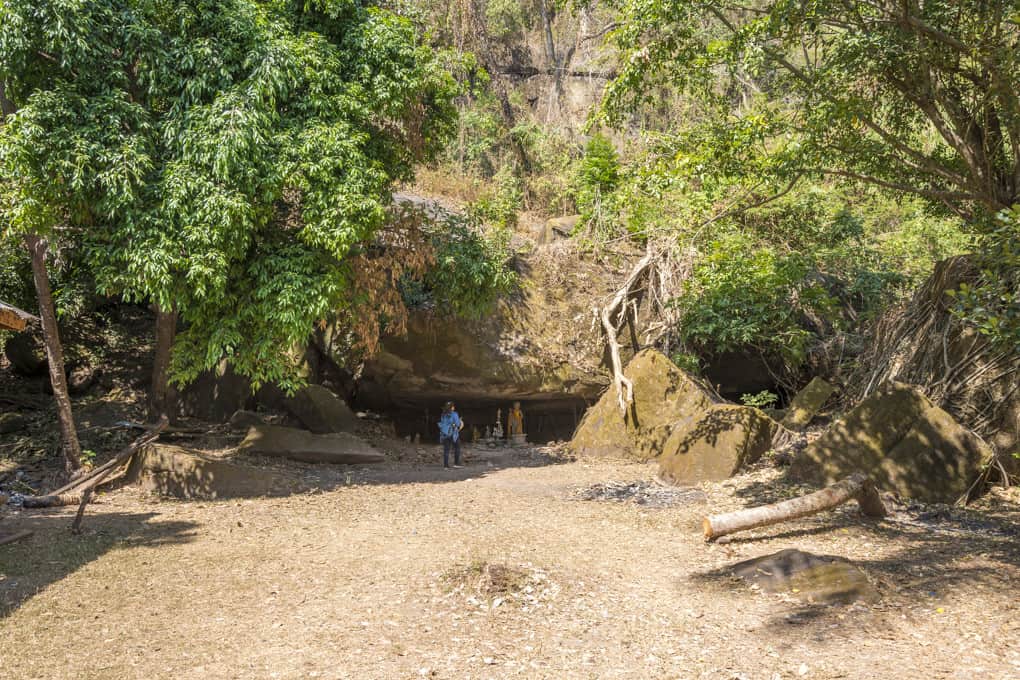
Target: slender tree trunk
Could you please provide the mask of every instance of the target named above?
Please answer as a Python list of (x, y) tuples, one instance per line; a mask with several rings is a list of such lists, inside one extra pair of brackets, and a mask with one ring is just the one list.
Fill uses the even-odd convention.
[(31, 255), (32, 270), (39, 303), (40, 316), (54, 397), (56, 401), (66, 467), (70, 474), (81, 468), (81, 450), (73, 417), (66, 380), (62, 350), (45, 260), (48, 245), (46, 240), (36, 235), (25, 235), (25, 243)]
[(542, 16), (544, 42), (548, 67), (552, 71), (554, 78), (554, 97), (553, 102), (557, 110), (550, 109), (550, 119), (558, 112), (560, 104), (564, 95), (564, 91), (562, 79), (563, 75), (562, 71), (563, 67), (561, 60), (557, 57), (552, 27), (552, 15), (547, 0), (540, 0), (540, 12)]
[(156, 305), (155, 351), (149, 401), (149, 411), (150, 419), (155, 421), (165, 416), (170, 421), (174, 421), (176, 415), (175, 411), (174, 396), (169, 384), (169, 372), (170, 356), (176, 331), (177, 313), (175, 309), (166, 311)]
[(11, 100), (6, 96), (6, 85), (4, 81), (0, 79), (0, 121), (7, 116), (16, 113), (16, 108)]

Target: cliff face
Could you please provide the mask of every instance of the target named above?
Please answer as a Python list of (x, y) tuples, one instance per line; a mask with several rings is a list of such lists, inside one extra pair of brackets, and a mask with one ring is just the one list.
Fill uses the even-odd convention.
[(521, 33), (516, 42), (500, 59), (501, 72), (519, 93), (536, 121), (547, 127), (575, 131), (582, 127), (590, 112), (600, 99), (606, 83), (615, 73), (615, 54), (605, 43), (605, 29), (612, 24), (611, 14), (594, 3), (574, 12), (562, 11), (552, 15), (550, 11), (551, 2), (538, 2), (531, 29)]
[[(451, 319), (423, 312), (411, 317), (406, 336), (383, 338), (380, 351), (364, 365), (350, 391), (354, 407), (398, 414), (398, 430), (405, 434), (428, 434), (444, 400), (455, 400), (469, 424), (494, 425), (497, 408), (505, 414), (512, 401), (522, 401), (526, 418), (530, 420), (529, 434), (537, 441), (569, 438), (585, 408), (598, 399), (610, 382), (603, 361), (603, 347), (598, 326), (593, 323), (593, 308), (613, 292), (617, 281), (628, 267), (627, 260), (602, 265), (579, 253), (573, 241), (565, 240), (535, 247), (516, 258), (521, 283), (516, 293), (500, 301), (490, 315), (476, 320)], [(329, 333), (320, 338), (320, 351), (329, 354)]]

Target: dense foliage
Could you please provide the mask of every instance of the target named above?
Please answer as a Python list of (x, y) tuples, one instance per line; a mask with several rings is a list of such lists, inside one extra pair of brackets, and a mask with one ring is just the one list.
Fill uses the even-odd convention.
[(434, 155), (452, 130), (454, 84), (408, 19), (355, 0), (321, 0), (309, 3), (232, 0), (67, 2), (10, 0), (1, 8), (0, 73), (12, 110), (0, 132), (0, 210), (6, 235), (74, 230), (82, 234), (101, 290), (179, 310), (184, 323), (174, 355), (177, 378), (188, 380), (225, 357), (256, 382), (271, 380), (286, 384), (293, 374), (284, 349), (306, 338), (314, 322), (330, 317), (347, 304), (351, 275), (346, 255), (383, 225), (391, 182), (410, 178), (415, 163)]

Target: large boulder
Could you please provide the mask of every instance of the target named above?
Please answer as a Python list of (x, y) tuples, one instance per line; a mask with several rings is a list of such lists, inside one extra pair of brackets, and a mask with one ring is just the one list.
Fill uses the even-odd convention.
[(958, 424), (950, 415), (934, 404), (915, 386), (890, 382), (862, 402), (793, 460), (791, 472), (797, 478), (821, 484), (829, 484), (856, 471), (867, 473), (879, 488), (923, 501), (936, 502), (953, 502), (966, 493), (992, 452), (981, 440)]
[(246, 437), (238, 446), (238, 452), (273, 457), (283, 457), (298, 461), (314, 463), (353, 464), (378, 463), (384, 460), (383, 454), (361, 439), (349, 433), (337, 433), (316, 435), (304, 430), (270, 425), (256, 425), (251, 428)]
[(949, 293), (964, 284), (979, 285), (982, 273), (971, 257), (964, 255), (938, 262), (930, 278), (904, 304), (890, 308), (874, 325), (876, 332), (858, 363), (859, 368), (845, 381), (852, 402), (860, 401), (869, 394), (872, 386), (894, 381), (923, 386), (926, 393), (961, 424), (977, 433), (997, 450), (1000, 463), (1014, 474), (1020, 474), (1020, 458), (1010, 455), (1020, 449), (1020, 391), (1017, 386), (1020, 369), (1020, 352), (1005, 352), (971, 325), (961, 323), (954, 313), (955, 303)]
[(23, 376), (32, 377), (44, 374), (47, 369), (47, 360), (43, 348), (29, 332), (14, 333), (6, 342), (4, 346), (4, 352), (14, 371)]
[(321, 434), (353, 431), (357, 418), (348, 405), (328, 389), (320, 385), (307, 385), (286, 402), (287, 409), (307, 428), (313, 433)]
[(795, 431), (803, 430), (817, 414), (835, 391), (835, 387), (823, 379), (816, 376), (803, 389), (798, 392), (790, 403), (782, 420), (782, 424), (785, 428)]
[(626, 413), (621, 413), (615, 389), (610, 388), (593, 407), (588, 410), (578, 427), (570, 445), (573, 451), (581, 455), (619, 457), (646, 460), (659, 456), (663, 444), (674, 427), (683, 427), (697, 419), (700, 414), (715, 403), (716, 399), (694, 379), (678, 368), (664, 354), (652, 349), (647, 349), (637, 353), (623, 372), (633, 382), (633, 401)]
[(127, 479), (150, 491), (172, 497), (209, 499), (277, 495), (288, 493), (298, 486), (295, 480), (270, 470), (250, 466), (215, 457), (181, 447), (161, 444), (151, 444), (139, 450), (133, 457), (127, 472)]
[(18, 413), (9, 412), (0, 414), (0, 435), (17, 432), (27, 428), (29, 423), (25, 416)]
[(755, 462), (770, 449), (777, 426), (775, 422), (761, 411), (750, 407), (728, 404), (716, 404), (708, 407), (693, 418), (678, 421), (664, 445), (659, 460), (659, 477), (665, 481), (678, 484), (688, 484), (725, 479), (736, 473), (742, 466)]
[(236, 373), (226, 361), (222, 361), (214, 370), (205, 371), (178, 393), (178, 408), (180, 415), (197, 418), (213, 422), (226, 422), (237, 410), (250, 410), (255, 408), (256, 402), (250, 380), (245, 376)]

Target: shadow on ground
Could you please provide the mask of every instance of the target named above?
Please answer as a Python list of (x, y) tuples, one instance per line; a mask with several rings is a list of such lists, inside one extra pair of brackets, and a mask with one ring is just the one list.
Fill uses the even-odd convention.
[(6, 618), (36, 593), (71, 574), (110, 551), (140, 546), (155, 547), (184, 543), (193, 540), (198, 525), (192, 522), (172, 521), (152, 521), (157, 513), (136, 513), (108, 512), (91, 514), (86, 518), (83, 534), (75, 535), (70, 532), (72, 513), (53, 511), (39, 511), (5, 519), (0, 525), (4, 535), (30, 529), (35, 533), (27, 539), (0, 547), (0, 621)]
[[(908, 605), (937, 607), (938, 603), (961, 588), (994, 588), (1005, 594), (1009, 592), (1020, 568), (1020, 545), (1014, 533), (1016, 526), (1003, 526), (997, 531), (966, 531), (953, 526), (929, 527), (892, 520), (867, 521), (858, 516), (856, 507), (849, 507), (808, 520), (813, 526), (792, 528), (773, 527), (773, 532), (763, 536), (734, 538), (730, 544), (760, 544), (759, 556), (798, 546), (797, 540), (832, 535), (847, 538), (840, 542), (838, 552), (862, 569), (881, 597), (878, 609), (892, 610)], [(823, 635), (837, 618), (843, 619), (845, 607), (807, 601), (788, 605), (762, 625), (778, 635), (796, 630)], [(734, 559), (733, 564), (692, 575), (689, 580), (702, 587), (730, 592), (736, 591), (747, 598), (758, 597), (734, 573), (734, 567), (742, 560)], [(895, 547), (880, 557), (862, 558), (858, 555), (873, 553), (875, 545)]]

